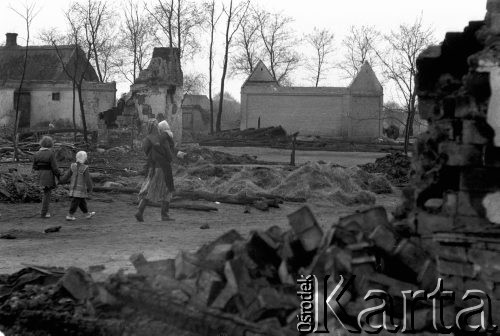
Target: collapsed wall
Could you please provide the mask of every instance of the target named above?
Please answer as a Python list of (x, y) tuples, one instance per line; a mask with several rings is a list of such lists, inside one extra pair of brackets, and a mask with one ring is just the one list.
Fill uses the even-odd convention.
[(154, 48), (153, 54), (148, 68), (141, 71), (139, 76), (131, 87), (132, 97), (139, 115), (140, 120), (145, 121), (150, 118), (165, 119), (169, 124), (173, 132), (175, 142), (180, 144), (182, 137), (182, 109), (181, 109), (183, 94), (183, 75), (180, 62), (179, 48)]
[(441, 45), (431, 47), (421, 54), (417, 62), (418, 75), (416, 80), (420, 117), (429, 121), (428, 131), (419, 138), (416, 148), (414, 189), (407, 193), (409, 204), (413, 204), (411, 220), (416, 232), (426, 241), (433, 240), (428, 246), (438, 254), (438, 272), (449, 288), (455, 290), (458, 299), (469, 289), (481, 289), (494, 300), (494, 306), (499, 307), (500, 291), (500, 227), (495, 225), (500, 223), (500, 40), (500, 0), (488, 0), (486, 20), (470, 22), (462, 33), (448, 33)]

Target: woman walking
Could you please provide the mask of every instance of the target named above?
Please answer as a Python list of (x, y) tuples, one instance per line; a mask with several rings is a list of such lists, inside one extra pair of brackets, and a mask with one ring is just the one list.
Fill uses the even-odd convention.
[(171, 165), (174, 149), (173, 135), (168, 124), (165, 120), (159, 123), (154, 119), (150, 119), (147, 125), (147, 136), (143, 143), (143, 149), (147, 156), (148, 174), (143, 184), (139, 193), (139, 203), (138, 212), (134, 215), (139, 222), (143, 222), (143, 214), (148, 202), (157, 202), (161, 203), (161, 217), (162, 221), (174, 221), (169, 215), (170, 203), (174, 189), (173, 175)]
[(41, 149), (34, 155), (33, 170), (38, 171), (39, 183), (43, 191), (41, 215), (42, 218), (50, 218), (49, 207), (52, 190), (56, 187), (56, 178), (59, 178), (61, 174), (56, 163), (55, 155), (52, 150), (53, 144), (53, 139), (48, 136), (44, 136), (40, 142)]

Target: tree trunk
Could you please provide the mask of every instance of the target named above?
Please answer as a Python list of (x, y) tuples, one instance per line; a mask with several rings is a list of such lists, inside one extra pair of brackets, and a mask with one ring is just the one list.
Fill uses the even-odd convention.
[(14, 128), (13, 133), (14, 161), (19, 161), (18, 154), (18, 139), (19, 115), (19, 107), (22, 89), (24, 81), (27, 64), (28, 50), (30, 33), (29, 28), (28, 18), (26, 18), (27, 34), (26, 44), (24, 56), (22, 75), (21, 78), (16, 101), (15, 118)]
[[(133, 63), (134, 61), (133, 68), (133, 79), (132, 83), (134, 83), (136, 78), (137, 60), (138, 59), (137, 54), (138, 53), (137, 48), (137, 44), (138, 43), (134, 42), (134, 48)], [(136, 36), (135, 39), (137, 38)]]
[(407, 154), (408, 154), (409, 145), (410, 135), (410, 131), (413, 126), (413, 121), (415, 113), (415, 109), (413, 107), (408, 113), (407, 119), (405, 127), (405, 131), (404, 148), (404, 153)]
[(228, 62), (229, 44), (230, 42), (229, 33), (232, 17), (232, 0), (231, 0), (230, 5), (226, 28), (225, 39), (225, 50), (224, 55), (223, 70), (221, 78), (220, 94), (219, 101), (219, 106), (217, 115), (216, 126), (216, 132), (221, 132), (221, 121), (223, 108), (224, 94), (225, 81), (227, 70)]
[(170, 12), (168, 15), (168, 30), (169, 40), (169, 47), (172, 48), (173, 46), (172, 26), (172, 19), (174, 7), (174, 2), (175, 1), (171, 0), (170, 7)]
[(209, 56), (209, 90), (210, 112), (210, 133), (213, 134), (214, 132), (214, 117), (213, 96), (212, 92), (213, 80), (213, 47), (214, 33), (213, 18), (214, 12), (212, 12), (212, 24), (210, 41)]
[(178, 11), (177, 16), (177, 34), (179, 53), (182, 54), (181, 49), (182, 51), (181, 44), (182, 40), (181, 35), (181, 0), (178, 0), (177, 3), (178, 6), (177, 11)]
[(72, 97), (72, 117), (74, 132), (74, 142), (76, 143), (77, 139), (77, 135), (76, 116), (76, 91), (75, 93), (76, 88), (76, 84), (73, 78)]
[(79, 103), (80, 107), (82, 124), (84, 140), (85, 143), (88, 144), (88, 133), (87, 129), (85, 113), (84, 108), (84, 101), (82, 95), (82, 85), (81, 83), (77, 85), (77, 87), (79, 98)]
[(103, 83), (104, 81), (104, 79), (102, 75), (99, 63), (98, 53), (96, 48), (94, 44), (94, 42), (92, 42), (93, 44), (93, 51), (95, 59), (95, 63), (98, 76), (100, 82)]
[(228, 48), (226, 46), (226, 55), (224, 59), (223, 72), (221, 79), (221, 84), (220, 93), (219, 104), (216, 122), (216, 131), (217, 133), (221, 131), (221, 123), (223, 108), (224, 95), (225, 79), (227, 71), (227, 62), (228, 64), (227, 57), (227, 50)]

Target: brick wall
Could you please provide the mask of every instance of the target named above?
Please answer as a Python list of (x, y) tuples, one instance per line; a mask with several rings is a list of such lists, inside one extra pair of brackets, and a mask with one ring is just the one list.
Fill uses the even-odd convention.
[(491, 214), (500, 211), (500, 204), (498, 200), (488, 205), (485, 199), (500, 192), (500, 145), (495, 136), (499, 134), (500, 107), (497, 86), (500, 82), (500, 55), (496, 52), (500, 30), (500, 0), (489, 0), (486, 21), (472, 22), (460, 33), (448, 33), (440, 46), (431, 47), (419, 56), (417, 82), (420, 116), (429, 122), (429, 130), (420, 137), (416, 146), (416, 156), (414, 162), (414, 188), (406, 193), (414, 204), (412, 222), (417, 233), (428, 247), (436, 253), (439, 274), (447, 281), (447, 288), (455, 290), (460, 299), (467, 289), (479, 289), (491, 296), (494, 313), (497, 317), (500, 310), (500, 229)]

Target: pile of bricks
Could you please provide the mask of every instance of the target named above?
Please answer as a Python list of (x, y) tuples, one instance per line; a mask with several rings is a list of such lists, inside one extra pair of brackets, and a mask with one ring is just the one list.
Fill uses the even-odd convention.
[[(284, 232), (279, 227), (272, 227), (265, 231), (253, 231), (246, 240), (235, 231), (230, 231), (194, 253), (180, 252), (175, 259), (148, 262), (141, 254), (132, 256), (131, 260), (140, 275), (146, 276), (149, 282), (159, 288), (166, 288), (187, 306), (199, 307), (233, 315), (260, 326), (270, 335), (297, 335), (297, 316), (300, 312), (300, 303), (297, 294), (297, 279), (302, 275), (314, 274), (320, 282), (325, 275), (330, 275), (328, 291), (338, 282), (341, 274), (346, 279), (355, 275), (353, 284), (341, 301), (348, 314), (348, 320), (353, 321), (364, 308), (372, 306), (373, 302), (363, 300), (365, 295), (371, 289), (384, 290), (394, 297), (400, 308), (402, 304), (402, 290), (424, 289), (430, 291), (436, 287), (437, 270), (434, 259), (407, 234), (408, 228), (395, 228), (389, 221), (384, 207), (377, 207), (356, 213), (341, 219), (324, 233), (308, 207), (303, 207), (288, 217), (292, 229)], [(418, 331), (431, 328), (430, 306), (422, 305), (420, 309), (425, 317), (414, 329)], [(401, 322), (403, 309), (396, 310), (393, 317)], [(328, 295), (324, 288), (318, 288), (320, 296)], [(332, 326), (338, 324), (331, 312)], [(240, 335), (235, 331), (231, 331), (230, 335)]]
[[(29, 330), (33, 321), (39, 319), (52, 321), (47, 327), (53, 332), (70, 329), (85, 323), (90, 334), (122, 335), (125, 331), (130, 335), (161, 335), (165, 334), (204, 335), (222, 334), (233, 335), (296, 335), (300, 305), (296, 281), (303, 275), (314, 274), (320, 281), (324, 275), (330, 275), (331, 281), (328, 288), (338, 282), (341, 275), (346, 278), (356, 275), (353, 285), (341, 301), (351, 319), (372, 302), (362, 300), (368, 290), (376, 288), (388, 291), (400, 305), (401, 291), (419, 288), (432, 290), (436, 276), (436, 266), (432, 258), (406, 234), (407, 229), (395, 228), (389, 221), (384, 207), (376, 207), (344, 217), (325, 231), (321, 227), (308, 207), (304, 207), (289, 215), (290, 230), (284, 231), (275, 225), (264, 231), (253, 231), (246, 239), (233, 229), (194, 252), (180, 251), (176, 258), (152, 261), (147, 261), (142, 254), (132, 255), (131, 260), (138, 274), (119, 273), (103, 279), (100, 274), (71, 268), (53, 286), (41, 285), (35, 290), (19, 285), (19, 281), (15, 276), (3, 286), (0, 280), (0, 293), (10, 293), (0, 298), (0, 316), (13, 325), (3, 325), (18, 330)], [(30, 320), (21, 318), (24, 306), (30, 306)], [(423, 329), (431, 323), (427, 318), (416, 328)], [(325, 288), (318, 288), (320, 297), (327, 295)], [(332, 327), (336, 323), (334, 315), (330, 313)], [(422, 307), (427, 317), (428, 307)], [(32, 291), (36, 296), (26, 295)], [(42, 300), (39, 293), (45, 293)]]
[[(289, 215), (290, 230), (284, 231), (275, 225), (264, 231), (253, 231), (246, 239), (233, 229), (194, 252), (180, 251), (176, 258), (152, 261), (147, 261), (142, 254), (132, 255), (131, 260), (137, 271), (136, 275), (118, 272), (107, 279), (98, 271), (70, 268), (50, 285), (44, 280), (34, 287), (32, 279), (38, 279), (40, 275), (30, 276), (24, 285), (14, 276), (3, 285), (0, 280), (0, 327), (24, 334), (36, 327), (36, 331), (49, 330), (54, 334), (77, 331), (79, 335), (214, 335), (297, 335), (297, 316), (301, 314), (301, 304), (297, 281), (303, 275), (315, 275), (321, 284), (325, 276), (330, 276), (326, 287), (317, 287), (319, 300), (328, 296), (342, 278), (352, 280), (334, 309), (342, 317), (343, 327), (332, 312), (327, 313), (329, 327), (341, 336), (358, 327), (357, 318), (364, 309), (373, 307), (376, 302), (365, 299), (370, 290), (380, 290), (390, 296), (392, 304), (385, 314), (396, 326), (409, 319), (405, 312), (405, 300), (402, 292), (424, 290), (431, 293), (436, 287), (438, 269), (463, 272), (459, 275), (449, 274), (446, 280), (457, 284), (458, 277), (464, 281), (463, 285), (477, 285), (465, 282), (470, 270), (477, 273), (480, 265), (482, 274), (488, 276), (498, 271), (493, 254), (486, 254), (485, 249), (493, 250), (499, 246), (491, 237), (460, 251), (449, 251), (452, 260), (436, 259), (423, 246), (406, 220), (390, 221), (384, 208), (377, 207), (358, 212), (341, 218), (326, 230), (321, 227), (308, 207), (304, 207)], [(434, 332), (432, 302), (424, 299), (414, 307), (412, 332), (420, 334)], [(443, 244), (458, 246), (462, 242), (450, 241), (450, 235), (440, 237)], [(452, 303), (446, 311), (454, 315), (456, 308)], [(492, 296), (497, 289), (494, 284), (488, 289)], [(376, 317), (369, 321), (372, 325), (379, 322)], [(34, 321), (51, 321), (45, 325)], [(24, 307), (30, 307), (28, 314)]]

